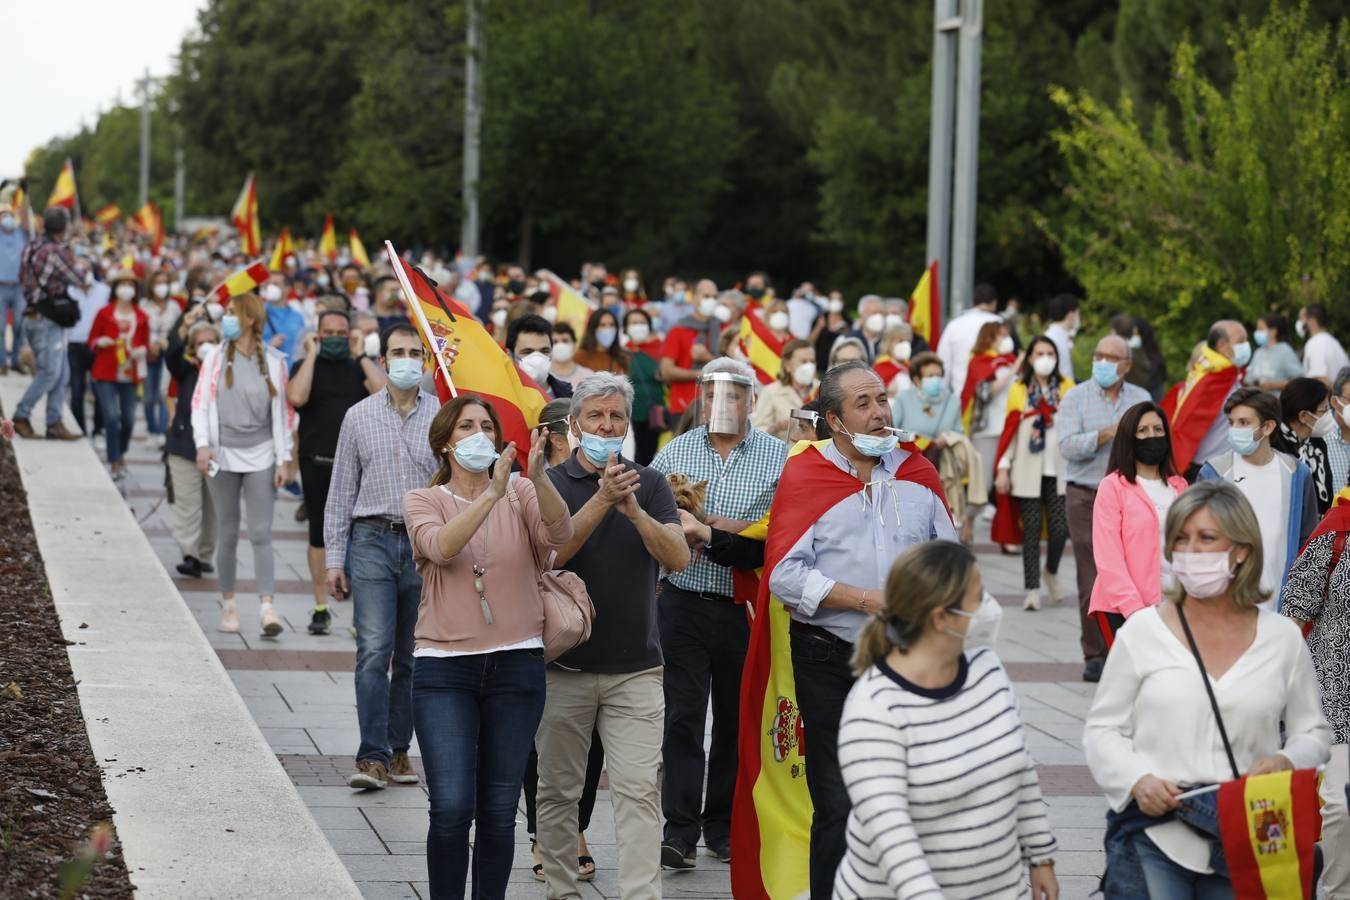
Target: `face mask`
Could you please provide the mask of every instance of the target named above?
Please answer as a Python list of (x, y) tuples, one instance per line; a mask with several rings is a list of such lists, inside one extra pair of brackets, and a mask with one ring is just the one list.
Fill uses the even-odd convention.
[(1078, 312), (1073, 312), (1067, 321), (1067, 331), (1072, 338), (1079, 330), (1079, 321)]
[(282, 299), (283, 295), (282, 288), (276, 284), (267, 284), (263, 290), (263, 299), (270, 303), (275, 303)]
[(597, 341), (601, 347), (608, 349), (613, 345), (618, 333), (617, 328), (611, 327), (603, 327), (597, 329), (595, 333)]
[(1253, 333), (1253, 340), (1257, 347), (1260, 348), (1265, 347), (1269, 338), (1269, 333), (1265, 330), (1258, 330)]
[(500, 328), (506, 326), (507, 314), (507, 310), (503, 309), (497, 309), (492, 311), (491, 316), (491, 321), (494, 327)]
[(927, 376), (922, 379), (921, 386), (923, 393), (930, 398), (937, 398), (941, 393), (943, 388), (944, 380), (943, 376), (938, 375)]
[(1009, 336), (1004, 336), (999, 341), (996, 348), (997, 352), (1001, 355), (1006, 355), (1011, 354), (1015, 348), (1014, 340)]
[(329, 336), (320, 338), (318, 354), (319, 358), (331, 360), (341, 360), (350, 358), (350, 342), (347, 336)]
[(1255, 429), (1248, 427), (1235, 427), (1229, 429), (1230, 444), (1235, 452), (1242, 456), (1249, 456), (1257, 450), (1260, 445), (1260, 441), (1255, 434)]
[(769, 316), (768, 323), (771, 329), (778, 331), (786, 331), (790, 322), (789, 314), (782, 312), (775, 312)]
[(1244, 341), (1234, 346), (1234, 364), (1239, 368), (1243, 368), (1250, 362), (1252, 354), (1250, 342)]
[(1319, 417), (1311, 429), (1312, 437), (1325, 439), (1339, 428), (1330, 409), (1320, 417)]
[(160, 283), (153, 286), (153, 293), (156, 298), (163, 299), (168, 297), (170, 289), (168, 284)]
[(750, 288), (745, 291), (747, 295), (756, 300), (761, 300), (765, 295), (767, 291), (763, 288)]
[(891, 355), (893, 359), (901, 361), (906, 361), (910, 358), (912, 351), (912, 346), (910, 341), (901, 341), (896, 343), (892, 346)]
[(368, 357), (372, 358), (377, 358), (381, 354), (380, 339), (379, 334), (373, 332), (365, 336), (363, 343), (364, 354)]
[(961, 639), (965, 647), (969, 648), (986, 646), (991, 647), (995, 646), (1000, 629), (1003, 615), (1001, 605), (986, 591), (982, 596), (981, 605), (973, 614), (958, 608), (947, 608), (947, 612), (970, 620), (964, 634), (944, 627), (943, 631), (950, 636)]
[(388, 375), (390, 383), (400, 390), (409, 390), (418, 384), (422, 378), (422, 364), (421, 360), (406, 358), (388, 360)]
[(17, 225), (17, 219), (12, 215), (6, 214), (0, 217), (0, 227), (7, 231), (11, 231), (15, 229)]
[(564, 341), (562, 342), (554, 343), (551, 349), (551, 358), (554, 362), (566, 364), (572, 360), (575, 352), (574, 346), (569, 342)]
[(844, 304), (843, 300), (833, 299), (828, 302), (828, 308), (829, 312), (837, 314), (843, 312), (844, 308)]
[(628, 327), (628, 337), (631, 343), (640, 344), (646, 342), (650, 336), (650, 327), (645, 324), (633, 324)]
[(1115, 385), (1120, 379), (1117, 363), (1106, 360), (1094, 360), (1092, 368), (1092, 376), (1096, 383), (1103, 389), (1108, 389)]
[(507, 286), (508, 291), (510, 294), (517, 295), (522, 294), (525, 288), (525, 282), (518, 280), (509, 280)]
[(551, 362), (549, 354), (536, 351), (528, 354), (523, 358), (518, 360), (518, 364), (525, 373), (538, 384), (545, 385)]
[(793, 372), (793, 379), (796, 384), (800, 386), (808, 386), (814, 383), (816, 368), (815, 364), (810, 362), (798, 365)]
[(1307, 334), (1307, 328), (1305, 322), (1302, 320), (1298, 320), (1295, 325), (1296, 334), (1301, 338), (1306, 338)]
[(479, 431), (455, 444), (452, 450), (456, 463), (468, 471), (475, 473), (485, 471), (500, 455), (497, 451), (491, 439), (483, 432)]
[(1225, 551), (1213, 552), (1180, 552), (1174, 551), (1172, 555), (1172, 572), (1188, 596), (1197, 599), (1208, 599), (1222, 594), (1228, 587), (1235, 573), (1234, 567), (1230, 564), (1229, 553)]
[(639, 288), (639, 281), (635, 278), (626, 278), (623, 283), (624, 291), (630, 294), (635, 294)]
[(208, 341), (197, 345), (193, 352), (195, 357), (199, 360), (203, 359), (208, 353), (215, 349), (216, 344)]
[(1140, 335), (1134, 333), (1128, 340), (1128, 345), (1131, 349), (1136, 350), (1140, 349), (1142, 346), (1142, 339)]
[(352, 308), (362, 311), (368, 310), (370, 306), (370, 299), (369, 292), (363, 288), (358, 288), (352, 296)]
[(686, 291), (682, 290), (676, 290), (672, 296), (673, 301), (676, 303), (684, 303), (686, 298)]
[(623, 447), (624, 436), (612, 437), (608, 438), (581, 431), (580, 436), (580, 446), (582, 451), (591, 463), (597, 467), (607, 464), (609, 455), (613, 454), (617, 460)]
[(704, 298), (699, 301), (698, 308), (699, 314), (705, 317), (712, 317), (720, 307), (715, 298)]
[(883, 314), (879, 313), (875, 313), (866, 317), (864, 321), (864, 326), (865, 330), (871, 333), (877, 333), (883, 331), (885, 327), (885, 318)]
[(135, 298), (136, 294), (136, 289), (133, 285), (125, 284), (120, 284), (116, 289), (115, 294), (118, 300), (131, 300)]
[(898, 314), (891, 313), (885, 316), (885, 326), (888, 330), (904, 324), (904, 317)]
[(222, 319), (221, 324), (223, 337), (227, 340), (232, 341), (238, 339), (241, 334), (241, 324), (238, 316), (226, 314)]
[(1039, 377), (1048, 377), (1057, 370), (1057, 362), (1054, 356), (1042, 356), (1033, 360), (1032, 365), (1033, 370)]
[(223, 313), (223, 306), (217, 302), (209, 302), (205, 304), (208, 315), (214, 320), (219, 321)]
[(718, 305), (715, 309), (713, 315), (721, 322), (725, 324), (731, 320), (733, 314), (731, 309), (729, 307), (722, 305)]
[(854, 447), (863, 455), (875, 458), (879, 458), (894, 449), (898, 443), (898, 436), (893, 432), (888, 432), (882, 436), (866, 434), (853, 434), (844, 429), (844, 433), (849, 434)]
[(315, 281), (316, 285), (321, 288), (325, 288), (329, 286), (330, 280), (326, 274), (322, 273), (316, 276)]
[(1170, 451), (1167, 437), (1149, 437), (1147, 438), (1136, 438), (1134, 443), (1136, 457), (1139, 462), (1149, 466), (1158, 466), (1166, 459)]

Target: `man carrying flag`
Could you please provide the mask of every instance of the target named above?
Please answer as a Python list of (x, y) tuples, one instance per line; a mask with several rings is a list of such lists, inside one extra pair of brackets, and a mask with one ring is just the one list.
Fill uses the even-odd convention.
[[(830, 442), (799, 443), (788, 456), (770, 512), (764, 570), (742, 685), (739, 771), (733, 816), (732, 885), (736, 897), (792, 898), (808, 890), (812, 898), (830, 898), (836, 870), (844, 854), (850, 805), (839, 768), (836, 745), (843, 704), (854, 682), (850, 664), (854, 642), (866, 621), (883, 608), (881, 592), (892, 561), (909, 546), (934, 539), (957, 540), (935, 468), (913, 449), (898, 447), (884, 385), (868, 365), (860, 361), (841, 364), (825, 374), (819, 393), (820, 410), (835, 433)], [(810, 750), (802, 791), (804, 746)]]
[(1241, 373), (1250, 360), (1252, 353), (1245, 327), (1235, 320), (1220, 320), (1211, 326), (1201, 354), (1189, 371), (1186, 380), (1173, 388), (1160, 404), (1169, 417), (1172, 430), (1172, 443), (1175, 466), (1192, 482), (1205, 461), (1229, 448), (1228, 421), (1223, 408), (1228, 397), (1241, 382)]

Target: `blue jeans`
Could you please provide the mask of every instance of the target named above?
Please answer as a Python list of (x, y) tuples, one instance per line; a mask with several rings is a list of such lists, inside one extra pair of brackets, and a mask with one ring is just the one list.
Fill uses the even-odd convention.
[(1231, 881), (1222, 875), (1197, 873), (1175, 863), (1145, 834), (1141, 833), (1135, 837), (1135, 846), (1146, 883), (1150, 900), (1232, 900), (1234, 893)]
[[(19, 351), (23, 340), (24, 311), (26, 307), (26, 303), (18, 283), (0, 283), (0, 367), (7, 368), (17, 364)], [(12, 313), (13, 350), (7, 352), (4, 337), (6, 313)]]
[(117, 463), (122, 460), (129, 446), (134, 425), (136, 406), (136, 385), (130, 382), (115, 382), (94, 380), (93, 384), (97, 405), (105, 425), (106, 455), (109, 463)]
[(37, 373), (15, 409), (13, 418), (28, 420), (39, 399), (46, 395), (46, 423), (49, 428), (61, 422), (69, 373), (69, 364), (64, 329), (45, 317), (39, 316), (25, 322), (27, 339), (33, 349), (36, 359)]
[(162, 357), (154, 362), (147, 362), (146, 378), (143, 384), (143, 398), (148, 432), (153, 435), (164, 435), (168, 426), (168, 408), (163, 386), (164, 361)]
[(369, 523), (353, 522), (348, 556), (357, 647), (355, 686), (360, 735), (357, 760), (373, 760), (388, 765), (393, 753), (407, 751), (412, 739), (412, 684), (414, 633), (423, 582), (414, 567), (410, 542), (406, 534), (388, 531)]
[(464, 898), (469, 868), (469, 831), (474, 825), (473, 896), (475, 900), (505, 897), (514, 854), (515, 816), (527, 761), (544, 708), (546, 685), (542, 650), (520, 650), (449, 658), (419, 657), (415, 662), (413, 685), (414, 719), (430, 796), (430, 819), (427, 841), (427, 861), (432, 898)]

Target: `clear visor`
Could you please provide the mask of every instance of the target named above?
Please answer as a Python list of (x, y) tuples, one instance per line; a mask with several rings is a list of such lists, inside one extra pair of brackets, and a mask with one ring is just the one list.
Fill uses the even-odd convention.
[(700, 378), (700, 423), (706, 425), (710, 433), (728, 435), (743, 435), (748, 432), (750, 419), (754, 406), (754, 383), (746, 377), (730, 373), (714, 373)]

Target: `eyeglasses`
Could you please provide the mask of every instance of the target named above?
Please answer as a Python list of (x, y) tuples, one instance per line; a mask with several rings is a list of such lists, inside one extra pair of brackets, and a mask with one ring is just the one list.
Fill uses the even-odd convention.
[(544, 429), (552, 433), (558, 433), (567, 430), (569, 425), (570, 417), (564, 417), (564, 418), (547, 422), (543, 422), (539, 423), (539, 427)]

